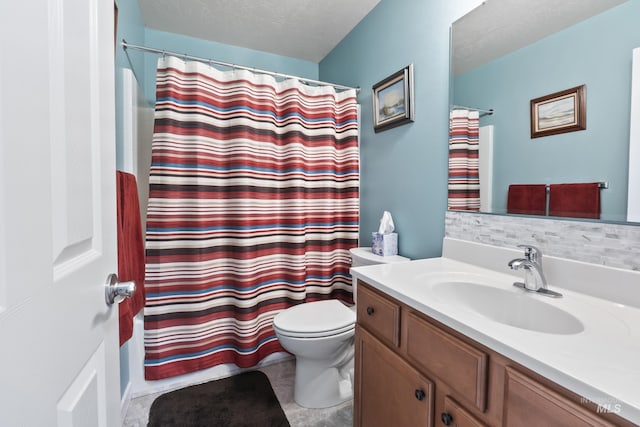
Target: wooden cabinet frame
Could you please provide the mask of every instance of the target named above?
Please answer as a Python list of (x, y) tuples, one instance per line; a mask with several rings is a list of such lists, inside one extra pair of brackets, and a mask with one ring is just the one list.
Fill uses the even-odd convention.
[[(411, 308), (363, 282), (358, 281), (358, 324), (356, 328), (356, 366), (355, 379), (354, 426), (364, 426), (363, 419), (379, 426), (378, 420), (400, 427), (403, 419), (426, 420), (418, 425), (426, 427), (445, 426), (440, 419), (443, 414), (450, 415), (459, 427), (498, 426), (512, 427), (518, 425), (553, 427), (558, 426), (612, 426), (631, 427), (636, 425), (612, 413), (599, 413), (595, 404), (443, 324)], [(399, 418), (394, 418), (400, 405), (397, 401), (386, 413), (384, 405), (376, 403), (372, 409), (363, 404), (370, 389), (380, 386), (376, 393), (392, 390), (397, 386), (392, 379), (376, 378), (376, 371), (367, 378), (363, 377), (363, 360), (370, 364), (390, 364), (397, 376), (417, 382), (424, 381), (430, 385), (428, 394), (433, 403), (428, 410), (426, 406), (402, 404), (402, 411), (427, 411), (423, 413), (406, 414)], [(374, 303), (380, 315), (376, 318), (366, 314), (366, 304)], [(367, 411), (375, 411), (375, 416), (367, 418)], [(379, 393), (374, 402), (385, 401)], [(456, 363), (456, 367), (448, 367), (446, 363)], [(364, 293), (365, 306), (360, 305)], [(526, 424), (518, 424), (523, 418)]]

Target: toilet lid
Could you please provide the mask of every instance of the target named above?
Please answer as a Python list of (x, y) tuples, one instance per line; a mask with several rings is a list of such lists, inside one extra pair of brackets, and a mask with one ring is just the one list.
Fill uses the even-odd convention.
[(356, 320), (356, 316), (354, 312), (338, 300), (326, 300), (300, 304), (285, 310), (276, 315), (274, 319), (274, 327), (278, 329), (282, 334), (298, 337), (314, 337), (335, 335), (353, 328)]

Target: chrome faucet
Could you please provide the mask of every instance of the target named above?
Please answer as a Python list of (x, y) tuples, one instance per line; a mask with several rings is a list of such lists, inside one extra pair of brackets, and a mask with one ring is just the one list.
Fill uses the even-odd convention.
[(524, 285), (525, 289), (533, 291), (537, 291), (542, 288), (547, 289), (547, 283), (543, 272), (542, 263), (542, 252), (537, 247), (529, 245), (518, 245), (518, 247), (524, 249), (525, 258), (519, 258), (512, 260), (508, 263), (509, 267), (513, 270), (517, 270), (523, 268), (532, 274), (526, 274)]
[(557, 298), (562, 296), (562, 294), (549, 290), (547, 284), (546, 278), (543, 271), (542, 260), (542, 252), (537, 247), (529, 245), (518, 245), (519, 248), (524, 248), (524, 258), (518, 258), (511, 260), (508, 264), (512, 270), (525, 269), (525, 275), (524, 282), (514, 282), (514, 286), (524, 289), (530, 292), (536, 292), (543, 295)]

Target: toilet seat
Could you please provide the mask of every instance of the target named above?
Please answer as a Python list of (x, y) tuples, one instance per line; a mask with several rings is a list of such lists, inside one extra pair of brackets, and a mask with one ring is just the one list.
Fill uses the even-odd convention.
[(343, 333), (354, 329), (356, 316), (354, 312), (338, 300), (326, 300), (300, 304), (283, 311), (276, 315), (273, 321), (274, 327), (282, 334), (290, 337), (307, 338), (317, 338), (331, 336)]

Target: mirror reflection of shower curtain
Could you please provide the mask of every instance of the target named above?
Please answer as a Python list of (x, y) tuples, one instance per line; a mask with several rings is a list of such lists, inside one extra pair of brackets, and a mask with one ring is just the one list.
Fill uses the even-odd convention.
[(486, 125), (479, 128), (479, 169), (480, 191), (480, 212), (493, 212), (493, 201), (492, 197), (493, 193), (493, 139), (494, 125)]
[(333, 87), (312, 87), (291, 79), (278, 82), (273, 77), (240, 70), (222, 72), (206, 64), (169, 57), (159, 59), (156, 112), (150, 175), (150, 192), (147, 222), (147, 255), (145, 325), (145, 379), (160, 379), (226, 363), (249, 368), (271, 353), (282, 351), (272, 327), (272, 318), (283, 309), (302, 302), (333, 298), (352, 303), (349, 248), (357, 247), (359, 204), (358, 128), (355, 90), (337, 93)]
[(449, 210), (479, 211), (480, 207), (479, 155), (479, 112), (460, 109), (454, 109), (450, 114), (449, 149), (448, 207)]

